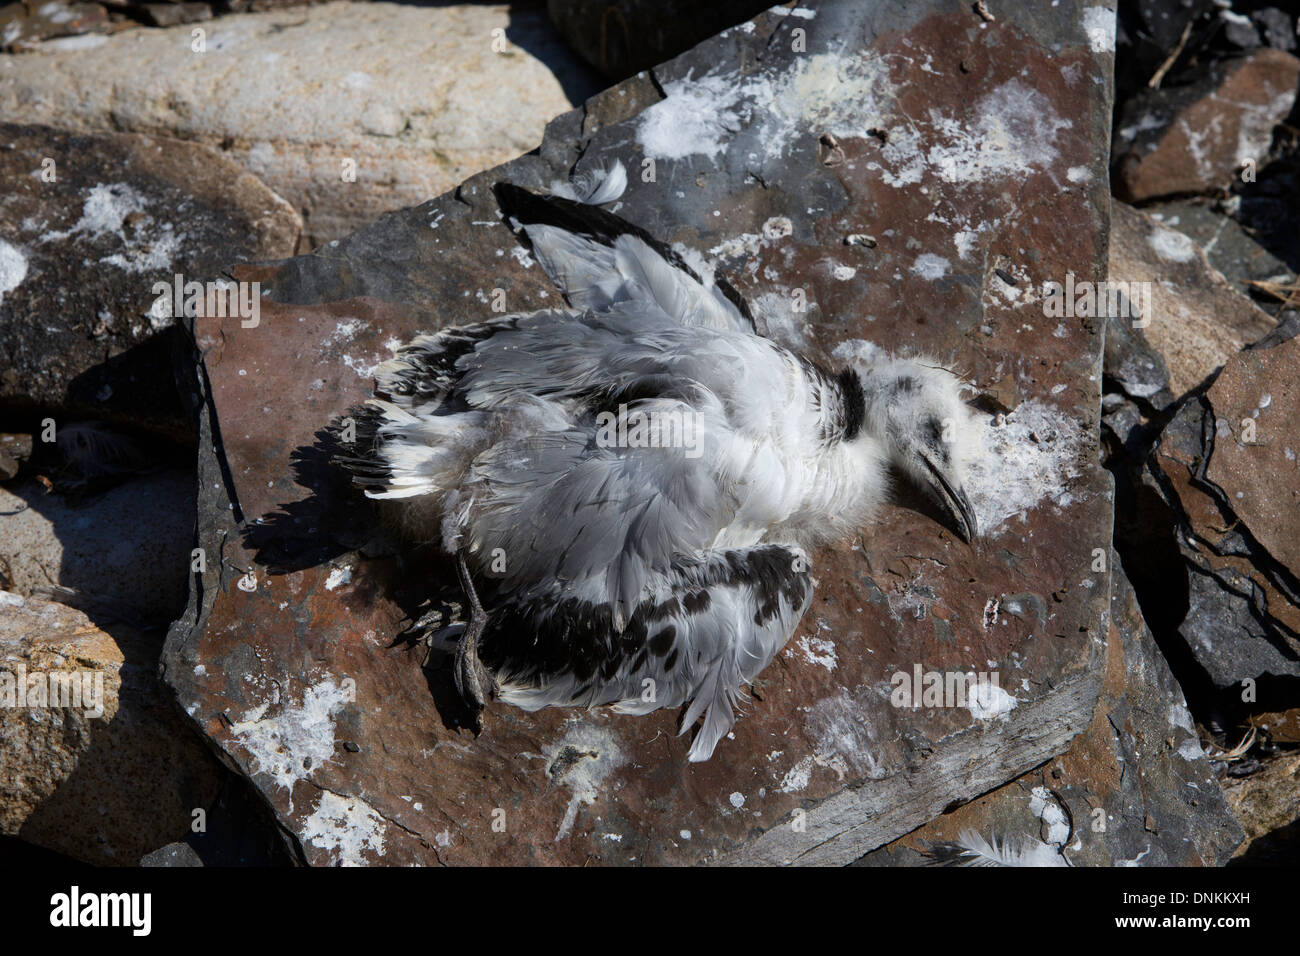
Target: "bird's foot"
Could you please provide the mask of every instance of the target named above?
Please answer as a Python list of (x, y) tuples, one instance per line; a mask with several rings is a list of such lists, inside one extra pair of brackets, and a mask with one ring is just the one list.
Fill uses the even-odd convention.
[(489, 699), (498, 692), (498, 684), (494, 675), (482, 662), (478, 655), (476, 640), (462, 639), (456, 650), (453, 675), (457, 689), (472, 715), (473, 728), (476, 734), (482, 732), (482, 712)]
[(473, 584), (463, 549), (456, 554), (459, 579), (469, 605), (470, 620), (456, 648), (454, 678), (458, 690), (472, 714), (476, 734), (482, 731), (481, 713), (490, 695), (497, 693), (498, 685), (495, 676), (481, 662), (478, 652), (478, 641), (487, 624), (487, 615), (480, 602)]

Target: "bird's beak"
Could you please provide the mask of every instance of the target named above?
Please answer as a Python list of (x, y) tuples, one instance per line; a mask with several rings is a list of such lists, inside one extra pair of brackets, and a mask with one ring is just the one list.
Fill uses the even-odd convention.
[(978, 535), (978, 526), (975, 512), (963, 488), (954, 485), (945, 473), (927, 456), (922, 457), (934, 481), (934, 487), (940, 500), (947, 508), (955, 520), (958, 532), (964, 541), (971, 544)]

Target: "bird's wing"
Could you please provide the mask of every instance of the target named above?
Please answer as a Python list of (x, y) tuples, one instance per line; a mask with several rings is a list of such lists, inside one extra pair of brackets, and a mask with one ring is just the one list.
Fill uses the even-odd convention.
[(651, 307), (630, 314), (571, 315), (556, 321), (547, 314), (521, 317), (513, 329), (483, 341), (457, 362), (459, 394), (473, 407), (501, 408), (530, 395), (548, 400), (611, 403), (641, 397), (674, 397), (688, 400), (700, 385), (733, 401), (740, 401), (750, 374), (769, 374), (781, 361), (780, 355), (768, 341), (748, 334), (682, 326)]
[(448, 491), (468, 450), (476, 454), (513, 431), (549, 434), (569, 428), (585, 418), (589, 431), (596, 411), (647, 400), (672, 400), (689, 406), (668, 408), (693, 420), (711, 408), (714, 423), (752, 432), (768, 430), (772, 419), (763, 399), (743, 396), (752, 374), (776, 383), (790, 377), (777, 347), (756, 336), (680, 326), (660, 314), (646, 312), (636, 320), (555, 310), (507, 317), (416, 338), (376, 371), (375, 399), (350, 411), (356, 437), (336, 459), (372, 497), (403, 498)]
[(689, 753), (690, 761), (706, 761), (734, 722), (745, 684), (751, 682), (783, 647), (809, 605), (813, 591), (807, 555), (795, 547), (764, 545), (747, 549), (713, 551), (680, 560), (653, 580), (621, 632), (613, 628), (610, 606), (580, 599), (557, 582), (529, 593), (512, 593), (493, 615), (481, 652), (502, 683), (502, 698), (529, 711), (550, 705), (594, 706), (612, 704), (617, 712), (639, 714), (689, 703), (680, 727), (683, 733), (704, 717)]
[(589, 415), (569, 429), (541, 432), (530, 426), (514, 437), (503, 437), (475, 459), (460, 494), (469, 502), (461, 519), (462, 538), (481, 567), (498, 558), (505, 566), (498, 573), (502, 587), (524, 591), (541, 581), (562, 580), (584, 600), (609, 606), (617, 630), (623, 627), (654, 574), (666, 572), (676, 558), (708, 546), (737, 513), (737, 496), (721, 462), (744, 453), (745, 438), (729, 431), (717, 400), (702, 392), (694, 405), (668, 398), (639, 399), (626, 407), (623, 421), (635, 429), (637, 421), (652, 422), (656, 432), (642, 431), (641, 437), (662, 447), (647, 447), (627, 429), (620, 433), (617, 413)]
[(553, 196), (541, 196), (509, 183), (499, 183), (493, 188), (507, 223), (522, 233), (537, 260), (574, 308), (602, 312), (631, 305), (634, 309), (660, 311), (680, 324), (753, 333), (756, 327), (746, 302), (725, 279), (702, 278), (678, 254), (640, 228), (596, 206)]

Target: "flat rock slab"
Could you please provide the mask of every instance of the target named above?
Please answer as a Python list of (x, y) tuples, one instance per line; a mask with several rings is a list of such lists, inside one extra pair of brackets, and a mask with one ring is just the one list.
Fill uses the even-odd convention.
[(22, 481), (0, 489), (0, 571), (8, 580), (7, 589), (26, 596), (53, 584), (75, 590), (83, 601), (109, 608), (118, 619), (164, 627), (173, 622), (185, 605), (188, 568), (193, 537), (194, 477), (192, 470), (172, 469), (136, 477), (105, 492), (78, 498), (50, 493), (37, 481)]
[[(1241, 214), (1243, 201), (1250, 210), (1250, 200), (1231, 198), (1221, 203), (1198, 198), (1153, 203), (1142, 210), (1153, 219), (1188, 236), (1203, 250), (1210, 266), (1224, 276), (1234, 288), (1247, 291), (1246, 280), (1275, 280), (1292, 272), (1286, 261), (1287, 253), (1282, 249), (1268, 247), (1257, 233), (1257, 223)], [(1253, 301), (1272, 315), (1283, 308), (1278, 300), (1262, 296)], [(1115, 224), (1112, 218), (1112, 253), (1114, 249), (1113, 231)], [(1276, 197), (1279, 204), (1285, 201), (1283, 197)]]
[(1074, 866), (1222, 866), (1244, 836), (1203, 749), (1181, 690), (1142, 617), (1133, 589), (1121, 571), (1114, 575), (1105, 682), (1091, 725), (1075, 739), (1068, 751), (1034, 771), (939, 818), (903, 838), (864, 856), (859, 865), (922, 865), (931, 861), (934, 844), (959, 840), (964, 833), (973, 833), (987, 842), (1022, 851), (1036, 847), (1042, 860), (1055, 857)]
[(1300, 574), (1300, 436), (1295, 427), (1300, 418), (1300, 339), (1292, 339), (1273, 348), (1248, 350), (1224, 368), (1206, 395), (1230, 432), (1233, 440), (1215, 442), (1215, 454), (1206, 467), (1205, 477), (1230, 500), (1234, 511), (1269, 555), (1295, 575)]
[[(1071, 3), (986, 23), (967, 8), (811, 4), (805, 17), (766, 13), (552, 121), (540, 150), (328, 247), (274, 267), (235, 269), (235, 278), (265, 284), (260, 326), (200, 319), (195, 330), (207, 392), (200, 463), (199, 539), (209, 559), (163, 657), (180, 705), (258, 786), (310, 863), (845, 863), (927, 821), (949, 804), (996, 787), (1063, 751), (1090, 720), (1102, 677), (1109, 581), (1110, 482), (1097, 463), (1102, 328), (1094, 318), (1046, 319), (1038, 293), (1045, 281), (1104, 279), (1109, 201), (1105, 178), (1113, 15)], [(523, 311), (559, 304), (559, 296), (499, 220), (489, 184), (504, 178), (538, 189), (618, 157), (631, 171), (629, 191), (614, 211), (734, 277), (772, 335), (830, 361), (874, 347), (920, 351), (954, 363), (1006, 410), (978, 419), (989, 455), (967, 484), (987, 537), (973, 549), (953, 537), (920, 502), (889, 507), (876, 527), (815, 555), (818, 597), (787, 647), (762, 675), (754, 702), (708, 763), (689, 765), (673, 712), (634, 719), (599, 711), (490, 709), (481, 737), (463, 730), (445, 670), (421, 671), (422, 650), (395, 641), (440, 567), (427, 553), (399, 551), (380, 533), (372, 511), (324, 464), (320, 428), (368, 395), (374, 366), (415, 333), (492, 317), (495, 302)], [(965, 706), (893, 706), (894, 675), (920, 672), (997, 672), (1001, 686)]]
[(169, 316), (153, 313), (155, 281), (173, 282), (176, 273), (199, 282), (217, 278), (230, 264), (292, 255), (302, 226), (298, 215), (259, 180), (212, 150), (196, 144), (131, 134), (78, 135), (45, 127), (2, 124), (0, 138), (9, 145), (0, 156), (0, 314), (0, 409), (61, 408), (68, 415), (127, 422), (183, 436), (190, 431), (188, 412), (181, 408), (174, 386), (172, 344), (159, 338), (172, 324)]

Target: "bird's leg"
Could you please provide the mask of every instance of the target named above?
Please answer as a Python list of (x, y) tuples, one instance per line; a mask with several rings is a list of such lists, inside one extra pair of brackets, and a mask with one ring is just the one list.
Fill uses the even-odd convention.
[(463, 549), (456, 554), (458, 576), (470, 610), (470, 619), (458, 642), (455, 657), (454, 681), (463, 699), (473, 712), (476, 733), (481, 730), (481, 714), (489, 695), (496, 693), (497, 685), (495, 678), (482, 663), (478, 655), (478, 641), (486, 625), (487, 617), (475, 591)]

